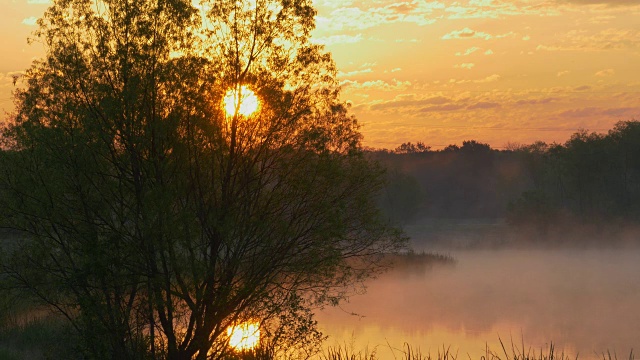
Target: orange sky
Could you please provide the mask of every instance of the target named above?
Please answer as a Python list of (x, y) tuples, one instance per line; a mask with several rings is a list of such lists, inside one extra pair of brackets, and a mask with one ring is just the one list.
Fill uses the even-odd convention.
[[(314, 40), (325, 44), (336, 60), (343, 85), (343, 99), (353, 104), (352, 110), (363, 125), (364, 144), (368, 146), (393, 148), (405, 141), (422, 141), (436, 149), (472, 138), (499, 148), (510, 142), (529, 143), (538, 140), (563, 142), (575, 131), (582, 128), (603, 132), (620, 120), (640, 119), (640, 0), (474, 0), (452, 1), (352, 0), (314, 0), (319, 12)], [(47, 7), (47, 0), (0, 0), (0, 39), (5, 55), (0, 57), (0, 110), (11, 111), (12, 75), (22, 72), (42, 51), (38, 45), (27, 45), (26, 39), (35, 28), (34, 23)]]

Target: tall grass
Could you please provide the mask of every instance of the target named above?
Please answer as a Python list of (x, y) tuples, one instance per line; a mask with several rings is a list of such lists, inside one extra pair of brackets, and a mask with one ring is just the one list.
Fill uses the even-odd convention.
[(27, 299), (9, 291), (5, 291), (0, 293), (0, 360), (15, 360), (63, 359), (70, 360), (78, 358), (76, 351), (75, 339), (65, 320), (46, 309), (35, 305)]
[[(526, 347), (523, 340), (519, 347), (511, 338), (511, 343), (506, 345), (500, 337), (499, 339), (501, 348), (496, 351), (487, 345), (485, 347), (485, 353), (478, 358), (473, 358), (467, 353), (464, 359), (473, 360), (578, 360), (578, 355), (572, 357), (562, 351), (558, 353), (552, 341), (546, 348), (534, 349), (531, 347)], [(450, 347), (444, 347), (440, 348), (434, 353), (429, 352), (423, 353), (419, 347), (413, 347), (406, 342), (402, 350), (392, 348), (393, 356), (393, 360), (458, 360), (459, 356), (457, 351), (453, 352)], [(343, 346), (338, 345), (329, 347), (319, 355), (319, 360), (391, 360), (389, 359), (379, 359), (376, 354), (376, 351), (370, 352), (368, 350), (360, 351), (355, 351), (345, 345)], [(606, 353), (598, 354), (594, 357), (604, 360), (618, 360), (616, 353), (611, 354), (608, 350)], [(631, 360), (636, 359), (632, 349), (626, 359)]]
[(4, 323), (0, 330), (0, 359), (5, 360), (22, 359), (20, 360), (51, 359), (72, 359), (73, 346), (70, 338), (70, 334), (64, 323), (57, 317), (50, 316), (48, 317), (38, 318), (23, 322), (15, 322), (11, 324)]
[(376, 349), (370, 352), (366, 347), (364, 351), (355, 351), (352, 346), (348, 347), (345, 343), (345, 345), (340, 345), (329, 347), (323, 352), (319, 354), (320, 360), (377, 360)]

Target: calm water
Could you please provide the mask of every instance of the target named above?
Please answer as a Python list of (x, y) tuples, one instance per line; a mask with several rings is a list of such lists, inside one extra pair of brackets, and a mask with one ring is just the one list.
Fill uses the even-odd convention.
[(500, 350), (499, 337), (510, 346), (511, 340), (520, 347), (523, 337), (526, 348), (541, 349), (553, 341), (557, 353), (564, 351), (574, 357), (577, 353), (581, 359), (593, 358), (606, 351), (616, 352), (620, 359), (628, 358), (630, 349), (640, 349), (640, 249), (617, 250), (494, 250), (450, 252), (457, 260), (456, 265), (394, 270), (369, 282), (367, 294), (353, 297), (339, 308), (331, 308), (318, 314), (318, 321), (325, 334), (329, 335), (328, 345), (347, 344), (357, 350), (364, 349), (375, 350), (381, 359), (394, 359), (393, 348), (401, 349), (406, 342), (434, 355), (445, 346), (458, 353), (461, 359), (477, 358), (485, 353), (485, 344), (496, 351)]

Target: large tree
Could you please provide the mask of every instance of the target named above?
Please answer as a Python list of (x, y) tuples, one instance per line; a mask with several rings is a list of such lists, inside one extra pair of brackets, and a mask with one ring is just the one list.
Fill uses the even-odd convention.
[[(31, 66), (15, 96), (16, 112), (4, 131), (0, 191), (3, 226), (21, 231), (16, 250), (4, 262), (3, 269), (16, 283), (65, 315), (82, 339), (82, 351), (91, 358), (132, 359), (153, 358), (186, 359), (220, 358), (228, 354), (227, 328), (246, 320), (259, 321), (264, 345), (273, 351), (316, 342), (319, 337), (309, 309), (339, 301), (354, 283), (372, 273), (381, 254), (398, 249), (404, 238), (381, 220), (373, 202), (382, 180), (382, 171), (363, 156), (357, 123), (340, 100), (335, 67), (329, 54), (309, 41), (315, 14), (310, 0), (211, 0), (196, 5), (184, 0), (56, 0), (39, 22), (38, 39), (45, 45), (46, 57)], [(255, 113), (241, 114), (241, 100), (251, 91), (257, 95), (259, 107)], [(235, 102), (226, 113), (225, 96)]]

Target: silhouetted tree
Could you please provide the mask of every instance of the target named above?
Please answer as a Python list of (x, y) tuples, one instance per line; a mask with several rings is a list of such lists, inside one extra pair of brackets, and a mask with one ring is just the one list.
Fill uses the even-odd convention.
[[(357, 122), (339, 99), (339, 85), (332, 59), (322, 48), (309, 42), (315, 14), (310, 0), (204, 1), (198, 9), (189, 1), (114, 1), (57, 0), (40, 21), (39, 37), (46, 47), (46, 58), (35, 62), (25, 75), (26, 87), (15, 92), (17, 109), (9, 126), (4, 129), (0, 185), (1, 224), (24, 233), (10, 259), (3, 259), (3, 271), (19, 285), (66, 316), (83, 340), (83, 352), (90, 358), (121, 359), (204, 359), (224, 357), (228, 353), (227, 328), (244, 320), (260, 321), (265, 346), (315, 346), (320, 338), (309, 310), (312, 306), (337, 303), (351, 285), (375, 271), (377, 255), (398, 249), (404, 239), (379, 216), (374, 199), (383, 182), (383, 172), (362, 155)], [(221, 105), (228, 89), (247, 92), (249, 88), (260, 97), (259, 111), (246, 115), (226, 113)]]
[(633, 220), (638, 218), (637, 200), (640, 200), (640, 194), (638, 186), (640, 178), (637, 163), (640, 152), (638, 144), (640, 137), (640, 124), (636, 121), (620, 122), (606, 134), (590, 133), (584, 130), (575, 133), (562, 145), (555, 144), (550, 146), (543, 143), (536, 143), (521, 150), (525, 157), (533, 182), (533, 188), (513, 204), (511, 217), (520, 219), (519, 222), (525, 222), (528, 213), (532, 222), (549, 222), (549, 217), (545, 221), (540, 216), (541, 203), (545, 203), (543, 213), (548, 213), (570, 215), (584, 224), (611, 220), (615, 218)]
[(391, 219), (394, 223), (401, 224), (409, 223), (415, 219), (425, 202), (425, 195), (420, 185), (414, 177), (396, 168), (390, 168), (387, 172), (387, 182), (381, 194), (380, 204), (382, 212)]
[(480, 143), (475, 140), (471, 140), (467, 141), (463, 141), (462, 146), (461, 148), (460, 146), (460, 151), (467, 153), (488, 153), (491, 151), (491, 147), (487, 144), (483, 143)]
[(441, 151), (446, 152), (455, 152), (459, 150), (460, 148), (459, 146), (454, 144), (450, 144)]
[(430, 146), (426, 146), (425, 144), (421, 142), (417, 142), (416, 144), (410, 143), (412, 142), (408, 142), (402, 144), (393, 151), (396, 153), (401, 154), (424, 153), (430, 151), (431, 147)]

